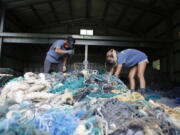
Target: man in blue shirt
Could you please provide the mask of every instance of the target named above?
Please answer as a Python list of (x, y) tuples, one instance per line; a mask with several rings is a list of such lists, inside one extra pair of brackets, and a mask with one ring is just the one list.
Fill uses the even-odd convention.
[(140, 88), (143, 89), (145, 89), (146, 85), (145, 78), (144, 79), (144, 74), (146, 67), (149, 62), (148, 63), (148, 58), (146, 54), (138, 50), (134, 49), (128, 49), (124, 50), (119, 53), (113, 49), (109, 50), (111, 51), (108, 51), (106, 56), (107, 64), (112, 65), (112, 67), (110, 71), (110, 74), (113, 75), (113, 74), (118, 77), (120, 75), (122, 68), (122, 67), (129, 68), (130, 68), (129, 75), (128, 74), (130, 85), (130, 89), (134, 90), (135, 88), (135, 80), (134, 78), (136, 74), (137, 73), (140, 84)]
[(71, 38), (73, 37), (68, 37), (67, 40), (58, 40), (54, 42), (47, 53), (44, 64), (44, 73), (48, 73), (50, 72), (51, 66), (52, 64), (56, 64), (58, 68), (58, 71), (61, 72), (66, 72), (66, 68), (67, 60), (69, 55), (73, 55), (74, 53), (74, 47), (75, 39)]

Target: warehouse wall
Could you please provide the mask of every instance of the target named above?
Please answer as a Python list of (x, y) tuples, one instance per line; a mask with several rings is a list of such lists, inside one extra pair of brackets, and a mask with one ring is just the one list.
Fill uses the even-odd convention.
[(13, 69), (17, 72), (23, 72), (24, 62), (24, 49), (22, 47), (18, 47), (18, 45), (7, 44), (3, 44), (2, 53), (2, 66), (5, 68), (11, 68)]
[[(46, 56), (46, 54), (50, 46), (51, 45), (30, 45), (32, 46), (27, 46), (25, 50), (28, 50), (25, 54), (26, 61), (24, 61), (24, 72), (32, 71), (33, 72), (43, 72), (43, 68), (44, 60)], [(102, 51), (98, 51), (98, 48), (100, 47), (95, 47), (89, 46), (89, 52), (88, 59), (90, 63), (97, 63), (104, 64), (105, 62), (105, 53), (106, 51), (102, 52), (104, 51), (100, 50)], [(76, 46), (75, 50), (75, 54), (71, 59), (71, 64), (74, 63), (82, 63), (84, 60), (84, 46)], [(102, 53), (99, 53), (100, 52)]]
[[(43, 72), (43, 67), (45, 56), (41, 57), (43, 56), (39, 57), (36, 57), (36, 61), (35, 59), (32, 59), (24, 63), (24, 72), (30, 72), (28, 71), (37, 72)], [(91, 53), (88, 57), (89, 62), (92, 63), (97, 63), (104, 64), (104, 56), (96, 54), (92, 55)], [(76, 55), (72, 57), (71, 62), (72, 60), (71, 64), (78, 63), (83, 63), (84, 58), (84, 54), (80, 53), (82, 54), (76, 54)], [(44, 55), (44, 52), (43, 53)]]
[[(168, 38), (169, 40), (171, 37), (173, 41), (174, 39), (174, 43), (170, 44), (170, 46), (167, 50), (162, 53), (162, 50), (160, 54), (164, 56), (160, 56), (161, 62), (161, 71), (164, 72), (168, 72), (169, 76), (171, 81), (176, 83), (180, 83), (180, 61), (179, 63), (180, 55), (180, 21), (180, 10), (178, 10), (173, 14), (172, 19), (172, 26), (168, 26), (166, 25), (167, 28), (163, 30), (163, 29), (160, 28), (164, 26), (162, 24), (164, 23), (165, 26), (165, 23), (163, 22), (153, 30), (151, 32), (159, 31), (159, 34), (158, 34), (153, 37), (162, 38)], [(172, 36), (170, 35), (171, 33), (168, 33), (168, 27), (173, 30), (169, 32), (172, 32)]]
[(3, 57), (3, 67), (6, 68), (11, 68), (15, 70), (17, 72), (22, 72), (23, 70), (23, 62), (15, 59), (13, 58), (7, 57)]
[[(3, 47), (3, 66), (12, 68), (17, 71), (24, 72), (30, 72), (28, 71), (37, 72), (42, 72), (43, 70), (43, 65), (46, 54), (50, 46), (51, 45), (37, 45), (39, 44), (32, 45), (28, 44), (24, 45), (8, 44), (4, 44)], [(105, 63), (105, 57), (106, 53), (109, 49), (113, 48), (119, 51), (124, 50), (122, 49), (127, 49), (126, 47), (122, 48), (123, 47), (111, 47), (105, 46), (101, 47), (97, 46), (89, 46), (89, 52), (88, 59), (90, 63), (98, 63), (102, 65), (106, 64)], [(71, 62), (72, 63), (82, 63), (84, 60), (84, 53), (85, 47), (83, 46), (76, 46), (75, 51), (75, 55), (72, 57)], [(148, 55), (151, 62), (154, 60), (158, 59), (160, 57), (164, 56), (161, 49), (161, 54), (156, 48), (155, 50), (151, 49), (143, 48), (136, 48), (144, 52)], [(123, 70), (123, 73), (126, 74), (128, 70)], [(158, 56), (160, 54), (163, 56)], [(153, 56), (156, 56), (154, 59)]]
[[(160, 60), (160, 71), (157, 72), (162, 73), (168, 76), (169, 77), (166, 77), (170, 79), (172, 75), (169, 73), (171, 72), (170, 69), (169, 60), (170, 62), (169, 56), (170, 58), (169, 54), (170, 56), (169, 51), (171, 46), (172, 47), (173, 44), (168, 44), (170, 45), (163, 47), (165, 48), (158, 49), (155, 51), (151, 53), (151, 62), (158, 60)], [(148, 31), (150, 32), (146, 33), (146, 37), (158, 38), (163, 39), (167, 39), (171, 38), (169, 36), (167, 24), (167, 20), (165, 19), (163, 19), (150, 30)], [(150, 70), (151, 72), (155, 72), (151, 69)], [(152, 65), (149, 67), (151, 68), (154, 66)]]
[(173, 29), (174, 43), (173, 53), (174, 65), (174, 79), (175, 81), (180, 83), (180, 61), (179, 63), (180, 57), (180, 10), (179, 10), (177, 11), (176, 11), (173, 17), (174, 31)]
[(180, 17), (180, 10), (178, 10), (173, 14), (172, 18), (172, 26), (171, 23), (171, 22), (167, 22), (170, 20), (166, 19), (162, 20), (159, 24), (152, 29), (147, 35), (149, 37), (166, 39), (170, 39), (174, 40), (174, 43), (171, 43), (168, 48), (162, 51), (163, 50), (159, 50), (159, 52), (155, 53), (154, 52), (153, 60), (160, 59), (161, 63), (161, 72), (168, 73), (169, 77), (172, 82), (180, 83), (180, 61), (179, 63), (180, 55)]

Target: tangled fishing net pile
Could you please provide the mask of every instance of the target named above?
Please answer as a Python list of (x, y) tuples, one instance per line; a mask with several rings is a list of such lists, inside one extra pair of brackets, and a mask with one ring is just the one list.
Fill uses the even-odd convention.
[(130, 91), (122, 81), (115, 77), (105, 74), (99, 74), (93, 70), (88, 72), (57, 73), (47, 74), (42, 74), (27, 73), (22, 77), (16, 78), (8, 82), (1, 91), (0, 102), (1, 106), (0, 107), (0, 134), (7, 135), (180, 135), (180, 113), (179, 109), (173, 109), (161, 104), (159, 104), (153, 101), (146, 101), (144, 97), (139, 93)]

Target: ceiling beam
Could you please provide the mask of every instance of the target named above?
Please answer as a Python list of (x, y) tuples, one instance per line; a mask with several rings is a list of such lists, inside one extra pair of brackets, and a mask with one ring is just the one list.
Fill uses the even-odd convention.
[(131, 30), (133, 30), (137, 23), (144, 17), (145, 13), (144, 11), (140, 11), (142, 12), (136, 17), (134, 21), (133, 20), (131, 24), (130, 24), (128, 29)]
[(115, 23), (116, 26), (119, 25), (120, 21), (123, 19), (126, 14), (128, 10), (128, 6), (124, 6), (118, 17), (117, 21)]
[[(6, 12), (6, 10), (2, 2), (1, 2), (1, 0), (0, 0), (0, 32), (3, 32), (4, 31), (4, 24), (5, 24), (5, 12)], [(1, 48), (0, 48), (0, 51), (1, 51)], [(1, 41), (0, 41), (1, 42)], [(1, 44), (1, 43), (0, 43)]]
[[(13, 0), (13, 1), (9, 3), (9, 2), (6, 3), (5, 1), (5, 5), (6, 4), (8, 9), (14, 8), (29, 7), (31, 5), (41, 4), (48, 3), (49, 0), (38, 0), (34, 1), (30, 0), (20, 0), (22, 1), (18, 0), (20, 1)], [(61, 0), (53, 0), (53, 2), (57, 1), (57, 2)]]
[[(85, 40), (80, 40), (76, 39), (75, 45), (78, 46), (85, 46), (83, 45), (87, 44), (91, 46), (109, 46), (113, 47), (111, 46), (122, 47), (130, 47), (147, 48), (160, 48), (158, 49), (162, 48), (165, 49), (163, 48), (168, 48), (170, 43), (164, 44), (166, 43), (144, 43), (130, 42), (114, 41), (109, 41), (93, 40), (89, 40), (83, 39)], [(21, 38), (23, 39), (15, 38), (3, 38), (3, 43), (20, 44), (25, 45), (23, 46), (28, 46), (29, 44), (33, 44), (37, 45), (41, 44), (43, 45), (52, 44), (55, 40), (60, 39), (66, 39), (64, 38), (51, 39), (47, 38), (49, 39), (45, 39), (29, 38), (31, 39), (27, 38)]]
[[(30, 5), (41, 4), (46, 3), (49, 1), (47, 0), (38, 0), (34, 1), (28, 0), (30, 1), (21, 0), (23, 1), (19, 0), (21, 1), (17, 1), (7, 2), (6, 4), (8, 9), (9, 8), (13, 8), (28, 7)], [(130, 7), (139, 9), (143, 9), (143, 8), (146, 4), (141, 3), (143, 2), (129, 2), (126, 0), (122, 1), (118, 0), (105, 0), (106, 2), (105, 6), (106, 5), (108, 8), (109, 4), (108, 5), (109, 1), (114, 1), (116, 3), (124, 5), (128, 5)], [(155, 7), (146, 9), (148, 12), (151, 12), (162, 16), (166, 16), (165, 15), (164, 11), (166, 11), (160, 8)], [(58, 2), (61, 0), (53, 0), (53, 2), (57, 1)], [(105, 10), (104, 10), (104, 12), (107, 12)], [(104, 13), (102, 13), (104, 14), (106, 13)]]
[(34, 13), (36, 17), (37, 17), (41, 24), (45, 24), (45, 23), (41, 16), (37, 10), (34, 6), (35, 5), (30, 5), (30, 7)]
[(144, 5), (144, 9), (142, 9), (141, 13), (137, 16), (135, 20), (130, 24), (129, 29), (132, 30), (134, 30), (132, 29), (136, 27), (135, 26), (139, 23), (137, 22), (141, 21), (141, 19), (146, 15), (144, 14), (148, 11), (146, 11), (147, 8), (151, 8), (156, 4), (157, 0), (151, 0), (145, 7)]
[(152, 29), (161, 24), (164, 19), (162, 16), (161, 18), (156, 21), (158, 22), (156, 22), (151, 25), (146, 29), (145, 34), (147, 35)]
[(112, 0), (106, 0), (103, 13), (102, 18), (103, 23), (104, 22), (107, 14), (109, 10), (110, 4)]
[(143, 8), (147, 6), (148, 5), (141, 2), (136, 2), (132, 1), (134, 2), (130, 2), (123, 0), (125, 1), (117, 0), (112, 0), (112, 2), (118, 4), (123, 5), (127, 5), (128, 7), (135, 8), (141, 10), (146, 10), (144, 11), (149, 12), (162, 16), (166, 16), (167, 15), (166, 10), (159, 8), (155, 7), (151, 7)]
[(169, 13), (169, 14), (166, 19), (165, 22), (166, 20), (166, 29), (160, 33), (156, 35), (155, 34), (155, 38), (158, 38), (165, 35), (165, 36), (169, 36), (167, 37), (173, 40), (173, 31), (175, 24), (173, 27), (173, 20), (172, 15), (173, 17), (172, 13)]
[[(151, 43), (171, 43), (174, 41), (172, 40), (164, 39), (166, 40), (151, 38), (152, 39), (146, 38), (129, 37), (115, 36), (89, 36), (75, 35), (71, 35), (73, 37), (78, 40), (94, 40), (109, 41), (113, 41), (130, 42), (138, 42), (143, 43), (141, 42), (146, 43), (144, 42)], [(20, 38), (21, 41), (21, 38), (30, 38), (47, 39), (59, 39), (57, 38), (65, 39), (69, 36), (71, 36), (68, 34), (50, 34), (34, 33), (14, 33), (2, 32), (4, 33), (0, 33), (0, 37), (3, 38)]]
[[(4, 3), (9, 3), (14, 2), (14, 0), (0, 0)], [(16, 2), (21, 2), (23, 0), (16, 0)]]
[(133, 35), (134, 34), (130, 32), (132, 31), (128, 31), (127, 28), (126, 30), (124, 26), (116, 26), (112, 24), (109, 24), (105, 22), (100, 21), (103, 19), (101, 18), (96, 18), (98, 17), (92, 18), (93, 17), (89, 18), (84, 18), (72, 19), (58, 22), (57, 24), (57, 22), (53, 23), (40, 26), (32, 27), (31, 29), (37, 30), (41, 31), (41, 29), (48, 28), (52, 28), (64, 26), (63, 27), (66, 25), (73, 25), (75, 23), (91, 22), (96, 22), (96, 24), (104, 28), (110, 28), (115, 29), (121, 31), (125, 31), (123, 32), (129, 33)]
[(73, 19), (73, 13), (72, 4), (72, 0), (68, 0), (68, 5), (70, 13), (70, 18)]
[(9, 20), (15, 24), (18, 28), (24, 32), (28, 30), (29, 26), (26, 26), (28, 25), (24, 23), (22, 19), (18, 16), (15, 14), (17, 13), (12, 10), (7, 10), (7, 16), (8, 20)]
[(154, 36), (156, 38), (158, 38), (165, 35), (169, 37), (168, 35), (168, 31), (166, 30)]
[(86, 0), (86, 18), (88, 18), (92, 15), (90, 15), (91, 11), (91, 0)]
[[(17, 27), (19, 31), (24, 32), (25, 32), (25, 28), (24, 30), (23, 26), (21, 27), (20, 23), (18, 23), (16, 19), (13, 18), (7, 14), (6, 17), (6, 19), (10, 22), (15, 25), (16, 29)], [(13, 27), (14, 27), (14, 26), (13, 25)]]
[(60, 21), (55, 8), (52, 1), (50, 0), (48, 1), (50, 2), (48, 2), (51, 9), (53, 13), (54, 17), (58, 23)]
[[(4, 28), (5, 24), (4, 26), (5, 22), (5, 7), (3, 6), (3, 2), (2, 4), (0, 0), (0, 5), (1, 3), (0, 8), (0, 32), (3, 32), (4, 30)], [(4, 39), (0, 38), (0, 64), (2, 67), (2, 50), (3, 40)]]
[(65, 21), (61, 20), (60, 22), (49, 23), (45, 25), (37, 26), (31, 28), (34, 29), (38, 29), (39, 28), (40, 29), (49, 28), (53, 27), (52, 28), (56, 27), (63, 26), (66, 24), (72, 24), (74, 22), (80, 22), (85, 20), (86, 19), (88, 18), (76, 18), (78, 19), (74, 19), (64, 20)]

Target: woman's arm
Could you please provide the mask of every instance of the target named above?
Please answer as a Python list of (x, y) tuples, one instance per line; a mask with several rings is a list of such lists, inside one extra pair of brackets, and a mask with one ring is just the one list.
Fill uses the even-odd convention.
[(68, 55), (65, 55), (63, 58), (63, 63), (62, 72), (66, 72), (67, 68), (66, 67), (67, 63)]
[(109, 75), (113, 75), (115, 67), (113, 66), (110, 71), (109, 74)]
[(120, 74), (122, 69), (122, 64), (118, 64), (116, 68), (116, 70), (114, 75), (117, 77), (119, 77)]
[(67, 64), (68, 55), (65, 55), (63, 58), (63, 66), (66, 66)]

